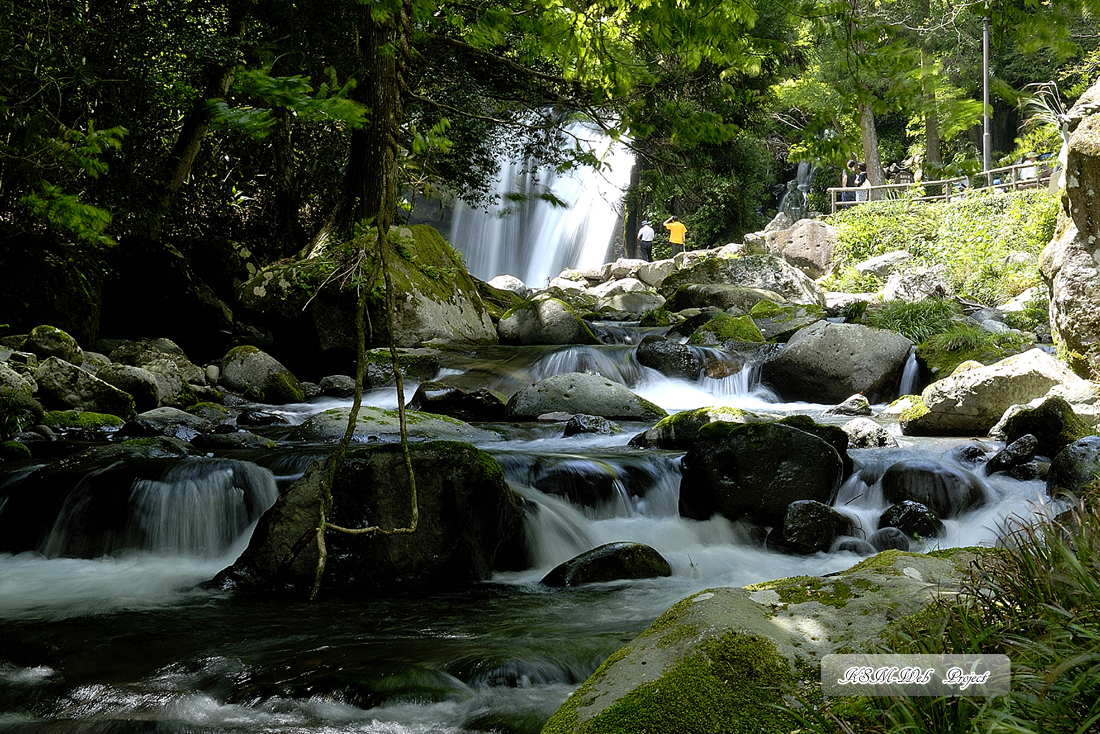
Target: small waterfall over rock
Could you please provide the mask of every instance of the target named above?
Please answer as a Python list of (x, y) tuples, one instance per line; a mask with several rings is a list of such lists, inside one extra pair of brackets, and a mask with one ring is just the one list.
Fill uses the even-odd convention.
[[(459, 203), (454, 211), (448, 240), (462, 253), (471, 274), (485, 280), (504, 274), (514, 275), (533, 288), (543, 286), (563, 269), (594, 267), (607, 261), (612, 241), (620, 234), (623, 191), (629, 180), (633, 157), (626, 148), (588, 126), (575, 124), (568, 127), (568, 135), (576, 137), (577, 144), (591, 150), (605, 165), (604, 170), (578, 169), (561, 173), (550, 167), (538, 167), (535, 161), (514, 161), (503, 165), (496, 191), (499, 201), (486, 212)], [(545, 192), (568, 205), (565, 209), (539, 196)]]
[(899, 384), (899, 388), (898, 392), (899, 396), (910, 395), (919, 395), (924, 387), (924, 381), (921, 368), (916, 356), (916, 347), (912, 347), (909, 352), (902, 374)]

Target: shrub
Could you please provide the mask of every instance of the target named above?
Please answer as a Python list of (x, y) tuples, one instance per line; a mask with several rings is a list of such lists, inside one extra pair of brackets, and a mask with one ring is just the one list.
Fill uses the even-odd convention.
[(943, 299), (929, 299), (913, 303), (899, 301), (888, 302), (874, 311), (868, 310), (862, 321), (869, 326), (897, 331), (919, 344), (934, 335), (946, 332), (952, 329), (956, 318), (961, 315), (961, 309), (955, 302)]

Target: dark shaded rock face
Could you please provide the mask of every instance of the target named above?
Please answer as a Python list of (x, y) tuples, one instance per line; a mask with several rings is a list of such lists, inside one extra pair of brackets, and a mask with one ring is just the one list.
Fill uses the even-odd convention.
[(923, 504), (909, 500), (905, 500), (889, 507), (880, 517), (878, 523), (879, 528), (895, 527), (908, 537), (918, 536), (924, 538), (938, 537), (944, 534), (944, 527), (942, 522), (935, 513)]
[(1006, 472), (1032, 461), (1035, 457), (1038, 444), (1037, 438), (1031, 434), (1026, 434), (1013, 441), (992, 457), (986, 465), (985, 470), (987, 475), (999, 472)]
[(798, 429), (778, 424), (749, 424), (732, 429), (724, 438), (699, 439), (683, 458), (680, 505), (681, 514), (692, 519), (707, 519), (717, 512), (732, 520), (748, 517), (760, 524), (778, 527), (783, 521), (788, 505), (799, 500), (814, 500), (827, 504), (843, 478), (843, 463), (836, 450), (822, 439)]
[(1078, 495), (1090, 494), (1096, 491), (1097, 478), (1100, 474), (1100, 436), (1091, 436), (1080, 439), (1064, 449), (1053, 459), (1048, 477), (1048, 493), (1053, 497), (1059, 497), (1068, 492)]
[(500, 396), (485, 388), (469, 391), (437, 382), (429, 381), (420, 384), (407, 407), (412, 410), (421, 411), (450, 416), (465, 421), (493, 421), (502, 419), (505, 408), (505, 402)]
[(893, 527), (880, 528), (868, 538), (868, 542), (878, 551), (890, 550), (892, 549), (904, 551), (908, 551), (910, 547), (909, 539), (900, 529)]
[(548, 586), (561, 587), (628, 579), (639, 579), (671, 576), (671, 568), (666, 560), (654, 549), (644, 544), (621, 542), (602, 545), (584, 553), (556, 567), (543, 578), (541, 583)]
[(636, 352), (636, 356), (640, 364), (655, 369), (668, 376), (682, 377), (694, 381), (702, 368), (702, 362), (693, 350), (688, 346), (658, 335), (648, 335), (641, 341)]
[(890, 466), (882, 476), (882, 487), (885, 499), (889, 502), (894, 503), (910, 500), (924, 505), (943, 518), (953, 517), (969, 509), (984, 504), (988, 498), (986, 488), (977, 476), (958, 467), (931, 460), (913, 459), (899, 462)]
[(610, 435), (621, 433), (623, 428), (603, 417), (584, 414), (577, 414), (572, 416), (566, 424), (563, 433), (564, 437), (586, 434)]
[(1048, 398), (1036, 408), (1026, 408), (1006, 419), (1003, 428), (1006, 443), (1010, 444), (1030, 433), (1036, 440), (1035, 453), (1051, 458), (1072, 442), (1091, 434), (1091, 428), (1075, 412), (1065, 399), (1056, 396)]
[[(513, 570), (527, 567), (526, 549), (522, 539), (523, 500), (508, 487), (498, 464), (487, 454), (465, 443), (437, 442), (409, 446), (417, 483), (418, 525), (414, 533), (384, 536), (349, 535), (331, 531), (327, 534), (328, 559), (322, 589), (360, 597), (389, 590), (453, 588), (488, 579), (495, 568)], [(312, 538), (318, 517), (321, 479), (328, 461), (314, 463), (300, 480), (290, 487), (261, 519), (243, 556), (213, 581), (214, 586), (291, 592), (299, 597), (313, 586), (317, 564), (317, 547)], [(352, 449), (334, 479), (332, 523), (353, 529), (377, 524), (384, 528), (408, 527), (411, 519), (411, 500), (400, 445), (386, 445)]]
[(788, 507), (779, 534), (777, 548), (807, 555), (828, 550), (840, 536), (852, 533), (852, 524), (849, 518), (823, 503), (811, 500), (803, 500), (791, 503)]
[(831, 550), (831, 552), (850, 552), (865, 556), (874, 554), (878, 552), (873, 545), (866, 541), (861, 539), (851, 537), (847, 537), (839, 540)]

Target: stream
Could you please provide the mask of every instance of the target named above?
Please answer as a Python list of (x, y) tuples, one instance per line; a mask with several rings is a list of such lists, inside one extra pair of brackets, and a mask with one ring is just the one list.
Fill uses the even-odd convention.
[[(504, 574), (464, 592), (429, 595), (395, 595), (369, 602), (280, 603), (196, 587), (233, 562), (246, 545), (254, 524), (222, 531), (222, 542), (209, 538), (210, 515), (201, 502), (165, 503), (164, 497), (218, 497), (217, 503), (240, 502), (213, 488), (228, 471), (252, 472), (251, 483), (267, 492), (292, 480), (325, 448), (292, 446), (252, 457), (213, 457), (143, 489), (142, 524), (164, 528), (141, 536), (141, 547), (120, 542), (96, 558), (61, 557), (56, 550), (85, 530), (57, 525), (58, 545), (19, 554), (0, 554), (0, 732), (125, 734), (151, 732), (417, 733), (536, 732), (565, 698), (605, 660), (680, 598), (708, 587), (743, 585), (785, 576), (837, 572), (861, 560), (848, 552), (800, 557), (774, 553), (753, 542), (747, 530), (720, 517), (698, 522), (677, 516), (681, 452), (634, 449), (626, 442), (649, 424), (624, 424), (621, 435), (561, 438), (561, 424), (492, 424), (507, 440), (480, 446), (498, 458), (512, 487), (540, 507), (526, 528), (536, 567)], [(633, 347), (645, 330), (623, 329), (620, 344), (597, 347), (495, 347), (452, 357), (440, 373), (458, 381), (510, 391), (551, 374), (587, 370), (621, 382), (671, 412), (711, 405), (729, 405), (776, 415), (804, 413), (837, 425), (848, 420), (819, 416), (825, 405), (779, 403), (753, 380), (751, 367), (723, 380), (668, 378), (635, 362)], [(537, 583), (555, 565), (602, 543), (625, 540), (647, 543), (663, 553), (673, 569), (672, 577), (552, 590)], [(1006, 517), (1033, 517), (1046, 492), (1043, 483), (997, 475), (985, 479), (991, 503), (947, 521), (937, 547), (992, 544)], [(884, 421), (902, 448), (850, 451), (856, 467), (922, 455), (973, 469), (957, 458), (967, 439), (914, 439), (900, 436), (896, 421)], [(610, 482), (614, 498), (598, 509), (581, 508), (537, 488), (550, 481)], [(885, 503), (875, 489), (852, 481), (841, 490), (838, 508), (871, 530)], [(351, 403), (328, 398), (294, 406), (258, 406), (298, 423), (318, 411)], [(0, 516), (20, 473), (0, 473)], [(369, 392), (365, 404), (396, 408), (394, 390)]]

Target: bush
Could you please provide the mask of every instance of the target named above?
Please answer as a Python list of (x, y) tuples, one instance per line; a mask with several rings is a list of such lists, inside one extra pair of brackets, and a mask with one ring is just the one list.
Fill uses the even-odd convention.
[(955, 326), (955, 319), (961, 315), (961, 309), (955, 302), (942, 299), (930, 299), (914, 303), (899, 301), (888, 302), (874, 311), (868, 310), (862, 319), (865, 324), (873, 327), (898, 331), (914, 342), (918, 344), (935, 335), (949, 331)]
[(868, 272), (861, 272), (850, 266), (843, 266), (835, 273), (826, 277), (819, 281), (819, 286), (826, 290), (845, 293), (876, 293), (882, 290), (884, 284), (882, 280), (872, 273)]

